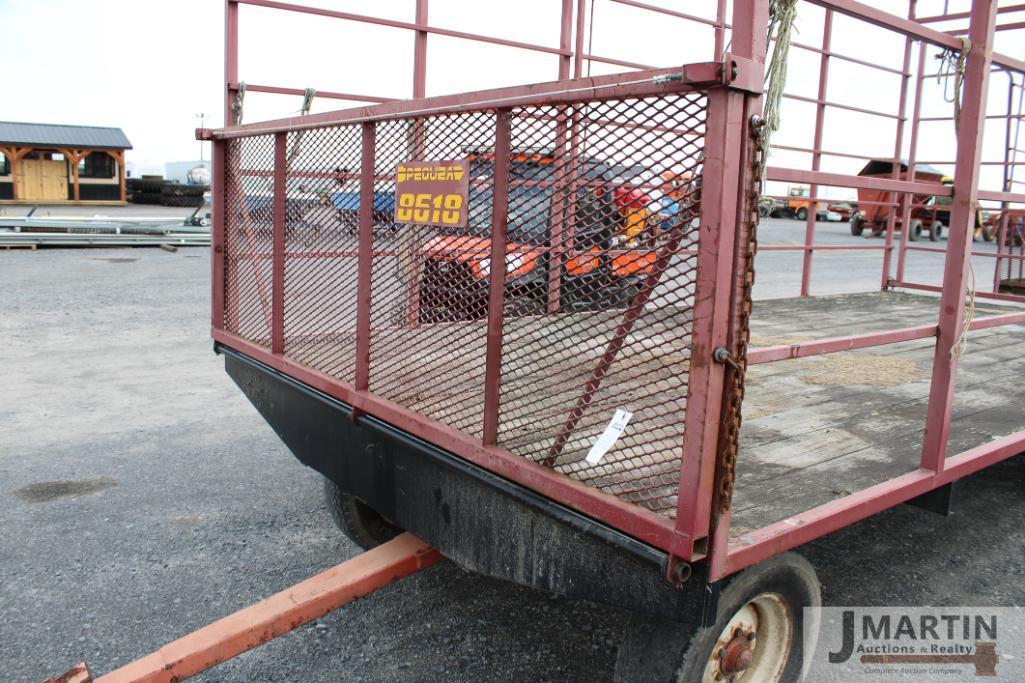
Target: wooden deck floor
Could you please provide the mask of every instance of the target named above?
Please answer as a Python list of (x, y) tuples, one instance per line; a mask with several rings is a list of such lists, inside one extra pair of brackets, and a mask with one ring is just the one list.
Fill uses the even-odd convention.
[[(917, 468), (922, 443), (934, 342), (930, 339), (835, 354), (752, 366), (749, 370), (734, 502), (732, 535), (755, 529)], [(951, 455), (1025, 428), (1025, 350), (1021, 344), (1025, 326), (1018, 325), (970, 332), (967, 350), (960, 361), (949, 451)], [(938, 298), (898, 293), (877, 293), (756, 302), (752, 326), (752, 347), (764, 346), (932, 323), (938, 318)], [(976, 317), (1008, 312), (1007, 308), (976, 302)]]
[[(934, 343), (931, 339), (754, 366), (749, 369), (734, 501), (733, 534), (742, 534), (915, 469), (920, 455)], [(689, 308), (662, 307), (645, 312), (555, 462), (555, 470), (670, 517), (674, 516), (683, 437), (690, 316)], [(502, 393), (499, 445), (538, 463), (547, 456), (621, 317), (620, 311), (545, 318), (511, 318), (506, 321), (502, 369)], [(374, 329), (371, 340), (371, 391), (480, 439), (482, 422), (486, 323), (482, 321)], [(1025, 355), (1021, 346), (1025, 325), (973, 331), (961, 362), (950, 449), (951, 455), (1025, 427)], [(751, 347), (759, 347), (933, 323), (937, 318), (938, 298), (895, 292), (755, 302)], [(351, 334), (322, 339), (287, 339), (286, 347), (293, 358), (351, 383), (354, 363)], [(588, 464), (584, 458), (618, 407), (634, 412), (630, 425), (597, 465)], [(982, 317), (1014, 309), (977, 302), (975, 316)]]

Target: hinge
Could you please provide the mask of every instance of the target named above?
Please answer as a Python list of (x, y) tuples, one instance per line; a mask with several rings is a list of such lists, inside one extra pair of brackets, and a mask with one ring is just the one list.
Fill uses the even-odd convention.
[(764, 64), (753, 60), (726, 53), (723, 60), (722, 77), (724, 85), (732, 89), (740, 90), (754, 94), (759, 94), (763, 93), (764, 77)]

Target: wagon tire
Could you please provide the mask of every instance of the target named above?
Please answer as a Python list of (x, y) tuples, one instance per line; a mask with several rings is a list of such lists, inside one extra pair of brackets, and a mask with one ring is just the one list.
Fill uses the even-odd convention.
[(855, 214), (850, 215), (850, 231), (852, 235), (858, 237), (862, 236), (864, 229), (864, 227), (860, 219), (860, 215)]
[(908, 238), (911, 241), (919, 241), (923, 232), (922, 221), (916, 220), (910, 223)]
[(807, 220), (808, 213), (807, 209), (802, 207), (797, 210), (796, 214), (796, 218), (801, 221)]
[(928, 229), (929, 237), (930, 241), (936, 242), (941, 240), (943, 230), (945, 226), (940, 221), (934, 220), (931, 223)]
[(743, 571), (730, 581), (720, 594), (715, 625), (705, 628), (695, 629), (679, 623), (635, 617), (631, 619), (617, 657), (615, 679), (619, 683), (636, 681), (713, 682), (717, 673), (726, 681), (731, 678), (722, 675), (722, 652), (731, 646), (733, 657), (727, 656), (727, 664), (736, 662), (749, 634), (755, 635), (749, 645), (750, 663), (743, 680), (792, 682), (802, 680), (805, 666), (805, 645), (810, 645), (809, 658), (818, 639), (819, 617), (817, 610), (804, 609), (821, 607), (821, 588), (813, 567), (802, 557), (794, 553), (783, 553)]
[(357, 497), (344, 491), (332, 480), (325, 478), (324, 483), (325, 502), (336, 526), (351, 540), (358, 546), (365, 550), (376, 547), (396, 537), (403, 531), (367, 505)]

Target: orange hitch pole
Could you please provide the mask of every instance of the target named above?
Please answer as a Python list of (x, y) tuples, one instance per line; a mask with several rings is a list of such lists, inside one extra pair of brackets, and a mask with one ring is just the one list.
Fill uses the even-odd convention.
[(94, 680), (83, 662), (62, 676), (48, 680), (57, 683), (128, 683), (181, 681), (258, 646), (411, 574), (431, 566), (443, 557), (437, 551), (409, 533), (404, 533), (394, 539), (255, 604), (245, 608), (181, 638), (146, 656)]

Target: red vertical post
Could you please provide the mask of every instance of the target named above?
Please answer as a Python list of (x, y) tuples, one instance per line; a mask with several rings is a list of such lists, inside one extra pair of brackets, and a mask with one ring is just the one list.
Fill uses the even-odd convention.
[(212, 216), (211, 239), (211, 327), (216, 330), (224, 330), (225, 288), (225, 182), (225, 146), (229, 143), (214, 139), (212, 143), (212, 171), (211, 178), (212, 200), (211, 210)]
[[(819, 171), (821, 164), (821, 151), (826, 105), (825, 105), (829, 64), (829, 52), (831, 41), (833, 14), (831, 9), (825, 10), (822, 41), (822, 51), (820, 57), (818, 91), (813, 145), (812, 170)], [(803, 260), (801, 290), (801, 297), (809, 296), (815, 231), (818, 201), (809, 202), (808, 214), (806, 218), (805, 245), (803, 252)], [(809, 197), (818, 197), (819, 185), (811, 184), (809, 190)]]
[(284, 353), (284, 285), (285, 263), (285, 239), (287, 184), (287, 162), (286, 157), (287, 133), (277, 132), (274, 137), (273, 217), (272, 239), (271, 306), (271, 353)]
[[(426, 30), (419, 29), (415, 33), (414, 46), (413, 99), (420, 99), (426, 97), (426, 74), (427, 40), (428, 34)], [(415, 22), (418, 27), (426, 27), (428, 19), (428, 0), (416, 0)]]
[(483, 430), (483, 445), (493, 445), (497, 443), (500, 403), (501, 359), (502, 348), (506, 250), (511, 126), (509, 110), (502, 109), (496, 112), (495, 127), (495, 156), (494, 167), (491, 248), (486, 347)]
[[(743, 212), (746, 205), (745, 188), (751, 179), (751, 171), (746, 165), (746, 136), (749, 115), (757, 112), (757, 97), (723, 88), (709, 90), (708, 94), (698, 249), (686, 415), (684, 419), (684, 439), (675, 530), (694, 539), (693, 555), (706, 551), (705, 540), (713, 526), (717, 537), (728, 537), (729, 518), (712, 520), (719, 429), (724, 403), (724, 365), (713, 361), (716, 347), (727, 346), (737, 333), (735, 312), (739, 304), (738, 278), (743, 278), (738, 240), (747, 239)], [(764, 64), (767, 43), (768, 0), (734, 0), (732, 54)]]
[(559, 43), (560, 49), (566, 53), (559, 56), (558, 80), (563, 81), (569, 78), (572, 62), (572, 55), (568, 53), (572, 50), (573, 10), (573, 0), (562, 0), (562, 5), (560, 19), (560, 39)]
[(232, 116), (232, 104), (237, 91), (232, 84), (238, 83), (238, 13), (239, 9), (236, 0), (225, 0), (225, 101), (224, 126), (230, 126), (235, 123)]
[(940, 304), (940, 311), (921, 461), (921, 467), (939, 471), (944, 468), (949, 435), (958, 360), (956, 351), (964, 322), (966, 289), (971, 260), (972, 235), (978, 196), (978, 184), (989, 77), (991, 65), (997, 4), (991, 0), (973, 0), (969, 30), (971, 48), (966, 61), (962, 103), (957, 131), (958, 139), (950, 225)]
[(574, 78), (581, 78), (583, 74), (583, 61), (584, 39), (586, 8), (586, 0), (577, 0), (575, 36), (575, 47), (573, 61), (573, 74)]
[[(915, 98), (913, 109), (908, 161), (907, 180), (914, 181), (915, 177), (914, 169), (917, 156), (918, 132), (921, 114), (922, 90), (922, 85), (925, 76), (926, 44), (921, 42), (919, 49), (919, 55), (916, 79)], [(902, 227), (899, 247), (896, 279), (900, 282), (904, 281), (908, 241), (909, 235), (908, 230)], [(906, 193), (902, 193), (900, 203), (901, 218), (902, 226), (909, 226), (913, 198)]]
[[(549, 242), (549, 250), (547, 285), (547, 309), (550, 314), (559, 311), (561, 298), (562, 270), (565, 259), (567, 227), (573, 225), (572, 215), (575, 191), (566, 185), (571, 177), (575, 177), (575, 157), (568, 148), (568, 114), (574, 110), (570, 107), (563, 106), (558, 108), (559, 113), (555, 124), (556, 130), (554, 153), (556, 163), (552, 180), (553, 201), (549, 210), (551, 231)], [(560, 49), (570, 50), (572, 37), (573, 0), (562, 0), (560, 40)], [(569, 79), (571, 64), (570, 54), (560, 55), (558, 79), (562, 81)]]
[[(898, 113), (893, 160), (893, 166), (891, 176), (895, 179), (899, 178), (903, 143), (903, 135), (906, 116), (906, 101), (910, 76), (909, 72), (912, 46), (912, 40), (906, 36), (904, 54), (902, 64), (902, 77), (899, 98)], [(884, 244), (881, 280), (881, 289), (885, 291), (889, 286), (893, 246), (893, 238), (896, 222), (897, 211), (901, 210), (899, 206), (890, 208)], [(908, 196), (904, 193), (904, 205), (908, 204)], [(897, 193), (890, 193), (892, 197), (897, 198)], [(914, 6), (912, 2), (912, 12)]]
[[(1013, 169), (1011, 165), (1013, 146), (1011, 132), (1013, 117), (1014, 80), (1012, 72), (1005, 72), (1008, 77), (1008, 94), (1005, 124), (1004, 160), (1002, 190), (1006, 192), (1013, 192), (1013, 187), (1010, 181), (1013, 176)], [(994, 263), (993, 292), (998, 293), (1001, 279), (1000, 270), (1004, 254), (1004, 235), (1006, 230), (1008, 202), (1002, 201), (1000, 205), (1001, 209), (997, 233), (996, 256)]]
[(726, 0), (717, 0), (716, 20), (714, 31), (714, 53), (711, 61), (718, 61), (723, 58), (725, 26)]
[(355, 354), (355, 390), (366, 391), (369, 387), (370, 342), (371, 326), (371, 278), (373, 251), (373, 212), (376, 154), (376, 125), (372, 122), (364, 122), (362, 126), (362, 146), (359, 197), (359, 218), (357, 264), (357, 312)]

